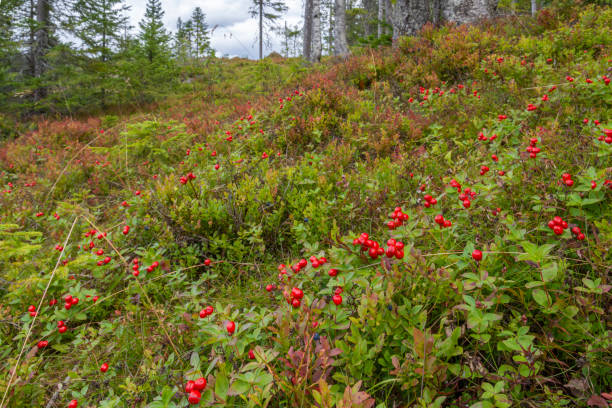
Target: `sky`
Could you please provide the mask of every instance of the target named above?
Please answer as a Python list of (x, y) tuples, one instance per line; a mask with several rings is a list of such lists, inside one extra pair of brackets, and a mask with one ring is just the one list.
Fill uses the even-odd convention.
[[(165, 13), (164, 18), (165, 27), (175, 33), (176, 23), (179, 17), (184, 21), (188, 20), (194, 8), (200, 6), (206, 15), (206, 21), (211, 29), (216, 26), (211, 37), (211, 45), (216, 51), (218, 56), (233, 56), (246, 57), (254, 59), (258, 58), (258, 45), (257, 41), (258, 29), (257, 19), (249, 17), (248, 10), (254, 0), (161, 0), (162, 6)], [(286, 20), (289, 27), (302, 22), (302, 0), (284, 0), (289, 9), (276, 23), (283, 25)], [(144, 15), (146, 0), (125, 0), (131, 8), (128, 14), (134, 27), (138, 27), (138, 23)], [(274, 34), (272, 38), (271, 47), (264, 46), (264, 56), (273, 51), (280, 51), (280, 39)]]

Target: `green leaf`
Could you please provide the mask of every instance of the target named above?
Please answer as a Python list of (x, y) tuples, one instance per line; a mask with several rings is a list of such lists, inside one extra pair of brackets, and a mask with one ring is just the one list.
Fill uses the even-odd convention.
[(190, 362), (191, 365), (194, 369), (199, 370), (200, 368), (200, 360), (198, 352), (194, 351), (191, 355)]
[(546, 307), (550, 306), (550, 297), (547, 292), (541, 289), (535, 289), (532, 293), (532, 295), (535, 301), (540, 305)]
[(552, 262), (542, 267), (542, 275), (544, 282), (550, 282), (554, 280), (557, 276), (558, 269), (558, 265), (556, 262)]
[(216, 378), (215, 387), (215, 394), (220, 398), (225, 401), (226, 400), (229, 387), (229, 382), (227, 376), (223, 373), (218, 373)]
[(245, 393), (250, 390), (251, 386), (249, 383), (239, 379), (232, 383), (231, 389), (233, 393), (233, 394), (238, 395)]

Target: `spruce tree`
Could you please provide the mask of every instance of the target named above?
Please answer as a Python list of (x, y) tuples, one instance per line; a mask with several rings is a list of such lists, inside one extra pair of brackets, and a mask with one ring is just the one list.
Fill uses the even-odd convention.
[(162, 19), (164, 15), (164, 11), (162, 10), (160, 0), (148, 0), (146, 6), (145, 17), (139, 22), (140, 32), (139, 36), (141, 41), (143, 51), (150, 64), (156, 59), (160, 58), (165, 60), (168, 59), (168, 46), (170, 38), (169, 35), (164, 27)]
[(205, 20), (205, 15), (200, 7), (196, 7), (193, 12), (191, 19), (193, 38), (192, 56), (197, 59), (206, 56), (210, 51), (210, 40), (208, 26)]
[(86, 75), (83, 79), (82, 87), (89, 87), (94, 101), (105, 107), (109, 98), (109, 90), (117, 94), (117, 100), (112, 102), (120, 102), (119, 91), (122, 91), (125, 87), (116, 71), (118, 67), (112, 59), (118, 46), (122, 41), (122, 35), (125, 31), (128, 20), (124, 13), (130, 8), (124, 4), (124, 0), (76, 0), (73, 10), (74, 14), (71, 18), (70, 25), (74, 34), (82, 43), (82, 51), (90, 60), (85, 60), (83, 70)]

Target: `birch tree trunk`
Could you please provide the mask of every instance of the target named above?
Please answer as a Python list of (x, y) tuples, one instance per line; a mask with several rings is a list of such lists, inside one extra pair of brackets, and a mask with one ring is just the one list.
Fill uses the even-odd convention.
[(384, 12), (385, 0), (378, 0), (378, 4), (377, 33), (377, 38), (381, 39), (383, 32), (383, 26)]
[(311, 60), (312, 40), (312, 22), (313, 14), (312, 16), (313, 6), (313, 0), (305, 0), (304, 22), (303, 31), (303, 57), (307, 60)]
[(537, 13), (537, 0), (531, 0), (531, 13), (532, 17), (535, 17)]
[(349, 50), (346, 35), (346, 5), (345, 0), (335, 0), (335, 14), (334, 37), (334, 43), (335, 55), (343, 56), (348, 54)]
[(321, 21), (320, 0), (312, 0), (312, 36), (311, 61), (316, 62), (320, 61), (321, 57), (322, 49), (321, 26)]

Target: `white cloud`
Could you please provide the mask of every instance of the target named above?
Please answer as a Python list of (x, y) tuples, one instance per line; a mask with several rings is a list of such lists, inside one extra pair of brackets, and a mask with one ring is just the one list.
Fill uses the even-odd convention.
[[(211, 44), (219, 56), (225, 55), (258, 58), (258, 45), (256, 40), (258, 33), (258, 22), (249, 16), (248, 10), (253, 0), (236, 0), (232, 1), (222, 0), (161, 0), (162, 6), (165, 13), (164, 20), (167, 29), (175, 32), (177, 19), (187, 20), (195, 7), (201, 7), (206, 16), (206, 21), (211, 28), (217, 26), (211, 38)], [(285, 0), (289, 10), (277, 22), (282, 25), (286, 19), (288, 25), (301, 24), (302, 0)], [(132, 25), (138, 28), (138, 23), (144, 15), (146, 0), (125, 0), (131, 8), (129, 15)], [(273, 34), (272, 38), (271, 47), (265, 47), (264, 54), (280, 50), (280, 38)]]

